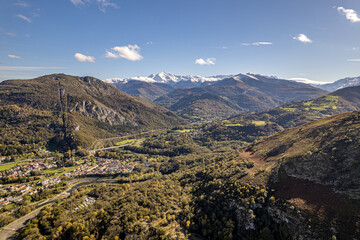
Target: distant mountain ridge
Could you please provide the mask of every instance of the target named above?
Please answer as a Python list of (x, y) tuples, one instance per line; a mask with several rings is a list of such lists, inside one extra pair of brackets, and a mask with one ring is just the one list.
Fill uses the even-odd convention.
[(143, 98), (148, 100), (153, 101), (157, 98), (170, 92), (174, 90), (175, 90), (175, 88), (168, 84), (164, 83), (156, 83), (148, 82), (137, 80), (131, 80), (124, 83), (112, 83), (116, 88), (126, 93)]
[[(187, 75), (185, 76), (172, 74), (170, 73), (162, 72), (157, 74), (152, 74), (146, 77), (117, 78), (113, 78), (105, 79), (104, 81), (111, 84), (115, 85), (119, 89), (125, 92), (133, 95), (142, 97), (152, 101), (157, 97), (163, 96), (159, 92), (163, 93), (172, 91), (178, 88), (187, 88), (200, 87), (204, 86), (211, 85), (221, 80), (235, 76), (236, 75), (219, 75), (207, 77)], [(319, 88), (326, 91), (331, 92), (347, 87), (358, 86), (360, 85), (360, 76), (358, 77), (349, 77), (332, 82), (328, 82), (323, 84), (318, 84), (321, 82), (306, 79), (304, 78), (300, 78), (288, 79), (291, 81), (310, 85), (314, 87)], [(137, 88), (133, 86), (132, 81), (136, 81), (140, 82), (144, 82), (148, 83), (148, 87), (155, 89), (159, 86), (162, 88), (166, 87), (168, 90), (164, 92), (164, 91), (157, 89), (158, 94), (153, 95), (151, 92), (147, 93), (146, 88), (142, 87), (142, 90), (137, 92)], [(250, 76), (259, 74), (242, 74)], [(147, 96), (147, 95), (151, 94), (151, 97)], [(275, 79), (277, 77), (270, 77)]]
[(315, 81), (301, 78), (297, 78), (291, 79), (289, 80), (295, 81), (301, 83), (308, 84), (315, 87), (331, 92), (338, 90), (343, 88), (356, 86), (360, 86), (360, 76), (358, 77), (349, 77), (338, 80), (334, 82), (329, 82), (320, 84), (320, 82)]
[(105, 79), (104, 81), (108, 83), (120, 83), (124, 84), (130, 81), (141, 81), (151, 83), (159, 83), (168, 84), (175, 88), (184, 88), (200, 86), (204, 84), (207, 84), (221, 80), (225, 78), (231, 77), (233, 75), (222, 75), (206, 77), (200, 76), (196, 76), (188, 75), (184, 76), (172, 74), (170, 73), (162, 72), (157, 74), (152, 74), (146, 77), (142, 77), (138, 76), (139, 77), (123, 78), (115, 78)]
[(358, 77), (350, 77), (338, 80), (332, 83), (330, 83), (319, 85), (314, 85), (314, 86), (330, 92), (332, 92), (343, 88), (356, 86), (360, 86), (360, 76)]
[(316, 97), (327, 94), (327, 92), (309, 85), (262, 75), (250, 74), (238, 74), (238, 75), (218, 81), (212, 84), (207, 86), (184, 89), (177, 89), (156, 99), (155, 102), (177, 113), (181, 116), (187, 118), (200, 120), (213, 119), (217, 119), (227, 117), (236, 113), (245, 112), (259, 111), (275, 107), (284, 103)]
[(181, 88), (190, 88), (204, 86), (209, 85), (221, 80), (230, 76), (231, 75), (222, 75), (209, 77), (195, 76), (188, 75), (184, 76), (177, 75), (164, 72), (157, 74), (152, 74), (147, 77), (120, 78), (116, 78), (108, 79), (104, 80), (104, 81), (113, 85), (120, 90), (132, 95), (138, 96), (144, 98), (148, 100), (153, 101), (157, 98), (166, 94), (176, 89)]

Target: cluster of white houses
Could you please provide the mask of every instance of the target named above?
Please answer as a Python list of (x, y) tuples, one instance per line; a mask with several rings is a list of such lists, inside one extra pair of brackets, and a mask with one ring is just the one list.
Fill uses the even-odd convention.
[[(51, 187), (61, 182), (61, 180), (59, 177), (56, 177), (52, 178), (46, 179), (37, 183), (29, 183), (13, 185), (4, 188), (0, 188), (0, 194), (4, 195), (6, 197), (0, 197), (0, 208), (7, 205), (11, 203), (17, 203), (22, 201), (24, 195), (31, 195), (37, 192), (38, 190)], [(15, 193), (15, 195), (22, 194), (19, 196), (13, 196)]]
[(112, 175), (122, 173), (127, 173), (132, 172), (133, 168), (135, 167), (136, 163), (133, 162), (129, 163), (125, 163), (118, 160), (112, 159), (97, 158), (97, 160), (96, 164), (92, 165), (83, 165), (78, 168), (77, 169), (65, 174), (65, 176), (70, 177), (88, 176), (91, 175)]
[[(71, 178), (76, 177), (95, 175), (112, 175), (122, 173), (127, 173), (132, 172), (137, 163), (135, 162), (127, 163), (112, 159), (97, 158), (96, 163), (91, 165), (84, 164), (74, 170), (63, 175)], [(23, 196), (28, 194), (31, 195), (41, 189), (50, 187), (60, 183), (61, 181), (61, 176), (56, 176), (58, 177), (47, 178), (37, 182), (24, 183), (7, 186), (0, 186), (0, 195), (4, 197), (0, 197), (0, 208), (9, 204), (21, 202), (23, 200)], [(12, 177), (29, 176), (32, 171), (37, 171), (58, 167), (54, 164), (50, 164), (44, 161), (33, 162), (23, 165), (18, 165), (1, 173), (0, 178), (5, 177)], [(93, 199), (89, 199), (82, 204), (85, 206), (93, 203)]]

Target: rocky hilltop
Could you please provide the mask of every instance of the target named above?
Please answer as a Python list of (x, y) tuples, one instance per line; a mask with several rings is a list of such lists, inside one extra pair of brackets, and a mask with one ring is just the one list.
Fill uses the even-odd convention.
[(316, 234), (320, 234), (318, 239), (323, 239), (320, 235), (324, 233), (323, 237), (331, 232), (341, 239), (357, 239), (360, 235), (358, 228), (360, 221), (359, 215), (360, 211), (359, 203), (360, 197), (360, 170), (359, 166), (360, 154), (360, 111), (345, 113), (316, 121), (289, 129), (253, 144), (249, 149), (252, 153), (249, 158), (256, 159), (257, 164), (262, 166), (268, 174), (267, 183), (274, 190), (275, 197), (287, 200), (302, 212), (303, 218), (314, 217), (315, 221), (311, 223), (313, 229), (308, 229), (310, 234), (307, 239), (316, 239)]

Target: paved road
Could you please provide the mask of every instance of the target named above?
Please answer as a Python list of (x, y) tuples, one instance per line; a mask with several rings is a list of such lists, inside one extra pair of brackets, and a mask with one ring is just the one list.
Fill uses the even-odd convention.
[(44, 206), (37, 209), (25, 216), (13, 222), (7, 226), (1, 231), (0, 232), (0, 240), (16, 239), (14, 236), (17, 231), (25, 226), (26, 222), (31, 219), (35, 217), (41, 210)]
[(39, 204), (34, 211), (16, 220), (3, 228), (0, 232), (0, 240), (5, 240), (16, 239), (15, 236), (16, 236), (16, 232), (25, 226), (27, 222), (35, 217), (41, 210), (43, 208), (46, 206), (51, 205), (57, 201), (63, 199), (64, 199), (70, 196), (74, 190), (81, 186), (91, 184), (95, 182), (107, 181), (105, 180), (107, 179), (93, 178), (86, 178), (84, 179), (76, 179), (71, 182), (71, 184), (76, 183), (76, 184), (59, 194)]

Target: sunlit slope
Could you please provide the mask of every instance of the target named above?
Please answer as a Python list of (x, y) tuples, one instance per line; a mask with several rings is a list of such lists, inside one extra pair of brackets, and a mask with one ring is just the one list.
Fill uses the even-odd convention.
[[(94, 139), (118, 135), (122, 135), (129, 132), (168, 127), (180, 123), (181, 119), (169, 111), (155, 104), (143, 99), (129, 95), (104, 82), (92, 77), (79, 77), (60, 74), (55, 74), (28, 80), (10, 80), (0, 83), (0, 105), (2, 109), (1, 123), (3, 126), (1, 134), (16, 141), (20, 141), (21, 136), (33, 136), (35, 130), (48, 132), (41, 138), (41, 142), (48, 142), (48, 136), (55, 137), (58, 132), (64, 132), (65, 127), (69, 137), (73, 134), (75, 146), (88, 146)], [(33, 141), (27, 142), (23, 143), (32, 143)]]

